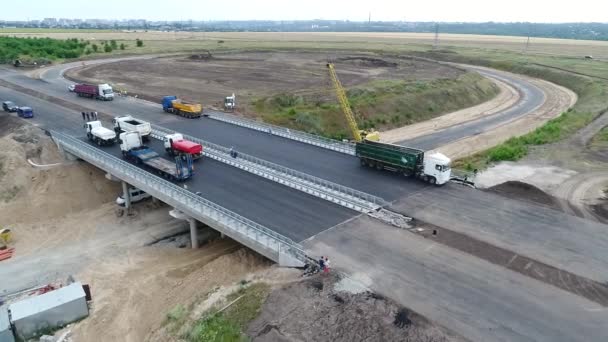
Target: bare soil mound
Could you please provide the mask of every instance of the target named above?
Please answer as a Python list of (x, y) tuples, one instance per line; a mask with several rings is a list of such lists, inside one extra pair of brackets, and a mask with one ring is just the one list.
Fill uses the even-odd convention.
[(9, 116), (2, 116), (0, 120), (0, 127), (13, 127), (4, 129), (4, 135), (0, 135), (0, 215), (3, 225), (25, 222), (30, 222), (61, 217), (67, 214), (90, 208), (95, 208), (102, 204), (114, 200), (119, 190), (118, 184), (107, 180), (102, 171), (85, 163), (72, 163), (45, 170), (35, 168), (28, 163), (28, 158), (38, 164), (48, 164), (65, 162), (53, 141), (42, 130)]
[(508, 181), (489, 188), (488, 190), (498, 193), (506, 197), (519, 199), (523, 199), (545, 205), (552, 207), (560, 208), (559, 207), (558, 201), (552, 196), (532, 185), (518, 181)]
[(452, 341), (450, 336), (421, 316), (380, 295), (368, 292), (354, 293), (334, 290), (334, 284), (337, 278), (333, 276), (324, 276), (320, 275), (276, 289), (270, 294), (263, 306), (260, 316), (250, 323), (247, 335), (254, 341), (372, 341)]

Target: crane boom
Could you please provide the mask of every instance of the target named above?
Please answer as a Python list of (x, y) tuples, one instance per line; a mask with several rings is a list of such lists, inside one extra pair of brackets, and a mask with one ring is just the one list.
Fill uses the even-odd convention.
[(350, 129), (352, 134), (355, 141), (360, 142), (362, 141), (362, 136), (357, 124), (349, 102), (344, 89), (338, 77), (333, 64), (328, 62), (327, 66), (341, 107), (343, 112), (345, 115)]

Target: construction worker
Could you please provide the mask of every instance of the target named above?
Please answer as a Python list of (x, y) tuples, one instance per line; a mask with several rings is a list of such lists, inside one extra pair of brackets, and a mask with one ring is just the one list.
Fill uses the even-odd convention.
[(94, 120), (98, 120), (98, 114), (95, 110), (94, 115)]
[(81, 112), (83, 121), (85, 120), (85, 112), (83, 112), (85, 111)]

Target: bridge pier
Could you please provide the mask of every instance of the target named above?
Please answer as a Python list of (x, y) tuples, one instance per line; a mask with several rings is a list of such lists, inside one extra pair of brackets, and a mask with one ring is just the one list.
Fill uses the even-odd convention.
[(189, 222), (190, 231), (191, 243), (192, 248), (195, 249), (199, 248), (198, 235), (197, 227), (199, 222), (195, 219), (176, 209), (173, 209), (168, 213), (173, 217), (177, 219), (185, 220)]
[(190, 232), (192, 249), (198, 249), (199, 247), (198, 237), (197, 226), (197, 222), (198, 221), (193, 218), (189, 218)]
[(128, 190), (128, 185), (126, 182), (122, 181), (123, 199), (124, 197), (125, 203), (125, 207), (128, 211), (131, 207), (131, 199), (130, 194)]

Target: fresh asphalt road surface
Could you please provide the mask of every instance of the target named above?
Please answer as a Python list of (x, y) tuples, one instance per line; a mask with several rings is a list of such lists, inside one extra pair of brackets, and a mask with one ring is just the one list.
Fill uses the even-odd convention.
[[(201, 191), (203, 197), (213, 202), (267, 227), (296, 241), (300, 241), (358, 214), (345, 208), (235, 168), (206, 158), (196, 162), (196, 173), (193, 178), (187, 181), (188, 189), (193, 192)], [(36, 116), (28, 122), (45, 129), (62, 131), (75, 136), (83, 136), (83, 122), (80, 113), (0, 86), (0, 100), (10, 99), (21, 105), (28, 105), (33, 107)], [(160, 141), (152, 139), (150, 145), (162, 155), (166, 154)], [(102, 149), (122, 159), (118, 145)]]
[[(201, 192), (201, 196), (219, 205), (273, 230), (295, 241), (301, 241), (344, 221), (358, 214), (358, 213), (258, 176), (208, 158), (203, 158), (195, 162), (195, 173), (192, 178), (184, 182), (174, 182), (178, 184), (186, 184), (189, 191), (194, 192)], [(152, 139), (146, 144), (168, 160), (171, 160), (164, 150), (163, 144), (160, 140)], [(122, 154), (117, 144), (113, 146), (99, 147), (104, 151), (122, 160)]]
[(155, 104), (130, 98), (117, 97), (114, 101), (107, 102), (78, 97), (74, 94), (67, 91), (67, 82), (63, 79), (49, 77), (49, 75), (59, 75), (58, 71), (50, 68), (45, 75), (45, 81), (32, 79), (18, 73), (9, 73), (4, 76), (8, 81), (56, 97), (63, 99), (94, 110), (117, 116), (129, 114), (147, 121), (227, 147), (233, 147), (238, 151), (315, 176), (382, 197), (388, 200), (394, 200), (403, 195), (423, 189), (426, 185), (421, 182), (405, 180), (397, 175), (361, 167), (358, 158), (317, 147), (207, 118), (195, 119), (186, 119), (163, 112), (160, 104)]
[(453, 184), (402, 198), (391, 205), (392, 210), (413, 216), (420, 220), (461, 233), (573, 273), (604, 283), (608, 282), (608, 225), (576, 217), (533, 203), (508, 199), (494, 193), (466, 188)]
[(425, 150), (430, 150), (464, 138), (482, 133), (509, 121), (523, 116), (537, 108), (546, 100), (544, 94), (540, 89), (529, 82), (500, 72), (473, 68), (473, 69), (482, 75), (492, 78), (495, 78), (506, 83), (514, 85), (522, 94), (520, 100), (513, 106), (497, 113), (492, 115), (486, 116), (476, 120), (462, 123), (437, 132), (411, 139), (398, 142), (397, 144), (405, 146), (409, 146)]

